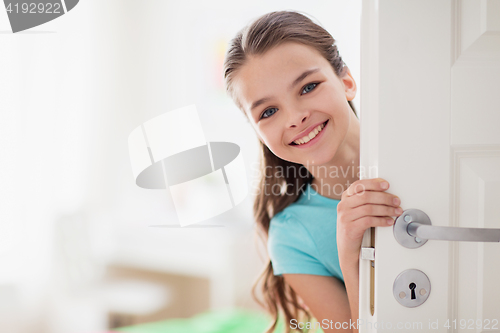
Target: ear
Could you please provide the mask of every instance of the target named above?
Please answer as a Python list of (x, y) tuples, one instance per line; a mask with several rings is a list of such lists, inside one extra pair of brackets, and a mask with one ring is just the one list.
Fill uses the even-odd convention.
[(347, 100), (352, 101), (356, 95), (357, 89), (356, 83), (348, 67), (346, 67), (346, 72), (342, 78), (341, 78), (344, 88)]

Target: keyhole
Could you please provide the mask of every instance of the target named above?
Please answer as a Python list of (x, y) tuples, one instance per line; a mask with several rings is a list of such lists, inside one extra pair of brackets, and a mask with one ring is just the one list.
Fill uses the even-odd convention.
[(416, 284), (412, 282), (412, 283), (409, 284), (409, 288), (411, 289), (411, 297), (412, 301), (414, 299), (416, 299), (415, 291), (416, 285)]

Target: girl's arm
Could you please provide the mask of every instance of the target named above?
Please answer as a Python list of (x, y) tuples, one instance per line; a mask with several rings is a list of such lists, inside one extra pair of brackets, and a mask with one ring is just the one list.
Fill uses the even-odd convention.
[[(391, 226), (394, 222), (393, 216), (400, 216), (403, 210), (399, 206), (400, 202), (398, 197), (389, 193), (384, 193), (389, 187), (389, 183), (381, 178), (356, 180), (347, 190), (343, 192), (341, 200), (337, 207), (337, 244), (339, 255), (339, 261), (345, 282), (351, 316), (351, 320), (356, 324), (359, 316), (359, 255), (363, 236), (366, 229), (373, 227)], [(357, 325), (353, 332), (358, 333)], [(400, 208), (400, 212), (396, 212), (396, 208)]]
[[(342, 332), (354, 332), (349, 325), (349, 321), (351, 318), (351, 314), (348, 297), (344, 286), (341, 281), (334, 277), (304, 274), (283, 274), (284, 279), (305, 303), (325, 333)], [(302, 323), (300, 327), (298, 322), (284, 323), (292, 328), (306, 328), (307, 323)]]
[(348, 259), (340, 259), (340, 265), (344, 279), (344, 281), (348, 298), (350, 311), (351, 316), (350, 317), (352, 324), (353, 322), (352, 331), (354, 333), (358, 333), (358, 329), (357, 322), (359, 318), (359, 258), (357, 255), (356, 258)]

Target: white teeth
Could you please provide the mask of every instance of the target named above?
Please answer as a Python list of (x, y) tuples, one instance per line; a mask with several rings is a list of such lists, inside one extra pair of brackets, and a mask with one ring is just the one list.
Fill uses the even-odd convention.
[(298, 145), (306, 143), (313, 139), (324, 127), (324, 124), (320, 124), (322, 125), (319, 125), (315, 128), (307, 135), (301, 138), (294, 141), (294, 143)]

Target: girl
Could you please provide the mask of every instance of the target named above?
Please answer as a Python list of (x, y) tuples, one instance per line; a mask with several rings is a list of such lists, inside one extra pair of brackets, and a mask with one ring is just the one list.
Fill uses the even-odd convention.
[(359, 253), (364, 232), (369, 227), (393, 225), (393, 217), (402, 214), (399, 198), (384, 191), (390, 186), (382, 178), (359, 180), (359, 174), (352, 169), (359, 164), (359, 121), (351, 102), (356, 93), (356, 83), (338, 53), (335, 41), (327, 31), (304, 15), (294, 11), (279, 11), (264, 15), (240, 31), (231, 41), (224, 63), (224, 75), (227, 92), (241, 111), (247, 116), (260, 141), (262, 176), (254, 205), (254, 216), (267, 243), (270, 260), (263, 274), (263, 292), (267, 308), (274, 320), (267, 333), (273, 332), (277, 325), (279, 313), (283, 313), (287, 333), (301, 327), (299, 318), (306, 318), (303, 327), (314, 316), (325, 332), (333, 332), (341, 324), (346, 332), (357, 332), (357, 327), (349, 324), (358, 322)]

